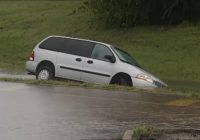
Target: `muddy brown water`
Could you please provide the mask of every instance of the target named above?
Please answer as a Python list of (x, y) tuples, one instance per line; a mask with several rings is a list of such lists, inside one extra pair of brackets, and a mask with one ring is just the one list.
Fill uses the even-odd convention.
[(187, 128), (200, 129), (200, 107), (199, 103), (190, 104), (189, 106), (179, 106), (167, 105), (170, 102), (184, 99), (179, 96), (166, 95), (162, 94), (129, 93), (125, 93), (121, 91), (109, 91), (92, 89), (72, 88), (48, 86), (33, 86), (22, 84), (0, 82), (0, 140), (26, 140), (24, 139), (32, 140), (83, 140), (104, 140), (117, 139), (122, 136), (125, 130), (133, 128), (140, 124), (152, 125), (161, 128)]

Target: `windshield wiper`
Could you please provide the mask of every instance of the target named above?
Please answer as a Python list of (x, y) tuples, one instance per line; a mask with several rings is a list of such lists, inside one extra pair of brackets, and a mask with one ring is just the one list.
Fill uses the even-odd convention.
[(131, 65), (136, 66), (140, 68), (142, 67), (138, 64), (136, 63), (134, 63), (134, 64), (129, 62), (129, 61), (122, 59), (120, 59), (121, 61)]
[(129, 61), (122, 59), (120, 59), (121, 61), (132, 65)]

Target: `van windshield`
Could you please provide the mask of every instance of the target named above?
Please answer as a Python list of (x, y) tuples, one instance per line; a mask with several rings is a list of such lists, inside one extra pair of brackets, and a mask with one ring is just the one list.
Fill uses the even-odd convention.
[(141, 68), (141, 67), (137, 61), (133, 58), (126, 52), (118, 48), (114, 47), (112, 47), (112, 48), (117, 55), (121, 61), (132, 65), (135, 66), (136, 66), (140, 68)]

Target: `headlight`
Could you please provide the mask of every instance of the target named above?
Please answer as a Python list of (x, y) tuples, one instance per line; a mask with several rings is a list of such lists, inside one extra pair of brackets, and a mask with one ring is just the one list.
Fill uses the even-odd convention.
[(138, 79), (140, 79), (148, 82), (153, 83), (153, 80), (148, 76), (144, 74), (140, 74), (135, 77)]

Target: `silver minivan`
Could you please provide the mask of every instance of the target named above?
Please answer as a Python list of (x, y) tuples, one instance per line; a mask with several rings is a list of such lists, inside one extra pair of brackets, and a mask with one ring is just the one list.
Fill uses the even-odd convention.
[(49, 36), (36, 45), (31, 55), (30, 59), (26, 63), (26, 70), (29, 72), (27, 73), (36, 75), (36, 78), (40, 80), (46, 80), (53, 79), (56, 77), (92, 83), (103, 84), (115, 84), (128, 86), (132, 86), (142, 88), (148, 88), (167, 87), (167, 84), (162, 81), (143, 69), (141, 67), (129, 54), (122, 50), (111, 45), (104, 43), (88, 40), (76, 38), (67, 37), (59, 36)]

